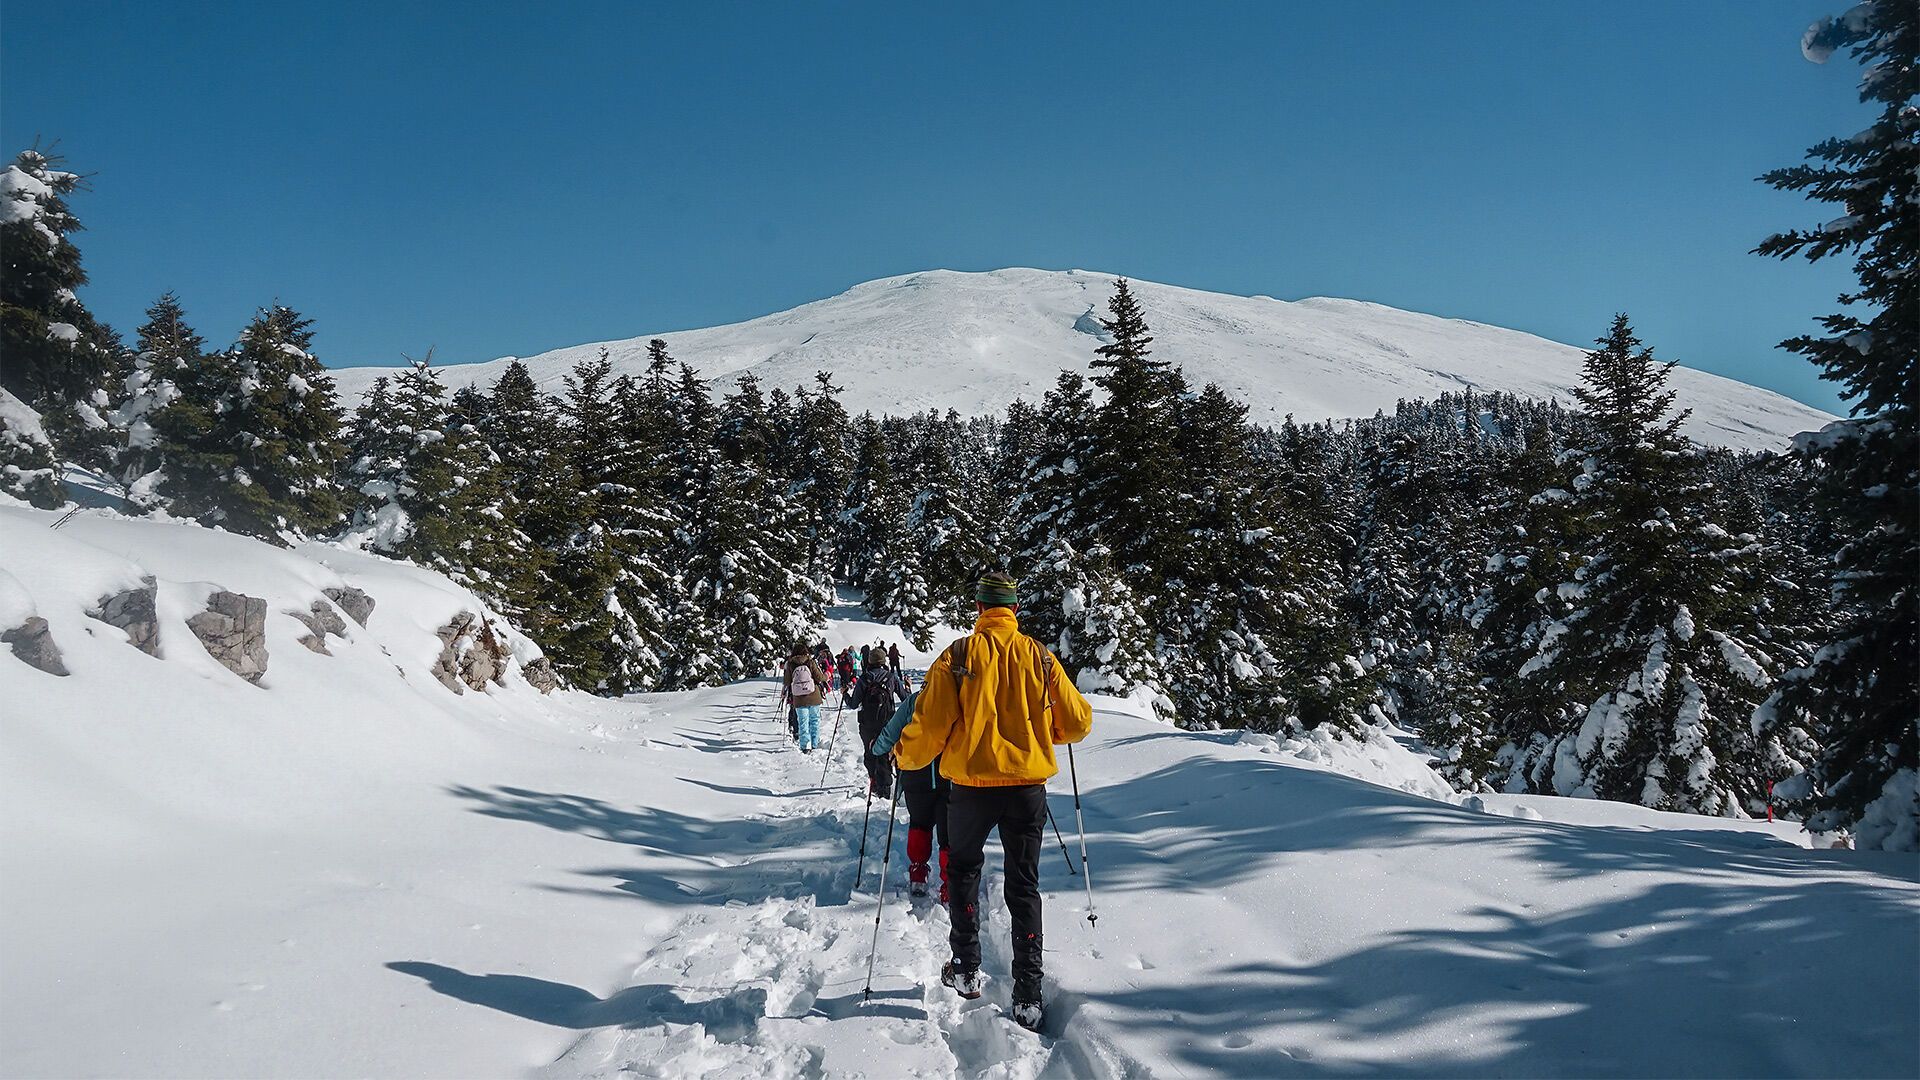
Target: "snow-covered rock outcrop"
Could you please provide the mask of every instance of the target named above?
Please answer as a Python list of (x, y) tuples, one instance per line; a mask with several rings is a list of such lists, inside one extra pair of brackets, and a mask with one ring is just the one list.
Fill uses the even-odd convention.
[[(226, 673), (289, 695), (305, 694), (308, 673), (323, 686), (343, 681), (382, 682), (399, 679), (456, 692), (553, 690), (552, 668), (534, 645), (468, 591), (433, 571), (319, 543), (285, 550), (233, 534), (182, 524), (82, 514), (56, 526), (58, 514), (0, 505), (0, 633), (20, 664), (0, 666), (0, 689), (11, 702), (31, 703), (39, 687), (27, 667), (48, 675), (96, 677), (113, 684), (132, 672), (135, 682), (155, 674), (140, 665), (150, 659), (205, 676), (209, 659)], [(293, 646), (336, 663), (312, 671), (290, 660)], [(283, 685), (281, 671), (296, 668)]]

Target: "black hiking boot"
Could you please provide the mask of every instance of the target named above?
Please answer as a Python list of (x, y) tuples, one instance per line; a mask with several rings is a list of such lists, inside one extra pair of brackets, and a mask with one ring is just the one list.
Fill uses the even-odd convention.
[(980, 998), (988, 977), (977, 969), (962, 971), (957, 968), (954, 961), (950, 960), (942, 967), (941, 980), (943, 984), (953, 989), (964, 999), (972, 1000)]
[(1016, 983), (1013, 993), (1011, 1014), (1015, 1022), (1024, 1028), (1034, 1031), (1039, 1031), (1044, 1018), (1042, 995), (1040, 983), (1036, 980), (1030, 982), (1023, 980)]

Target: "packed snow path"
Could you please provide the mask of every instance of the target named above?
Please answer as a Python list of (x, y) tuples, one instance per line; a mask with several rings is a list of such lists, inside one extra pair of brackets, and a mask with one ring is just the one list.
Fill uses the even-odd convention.
[[(735, 800), (739, 817), (714, 821), (518, 789), (461, 792), (482, 815), (576, 831), (658, 856), (658, 867), (618, 866), (580, 872), (615, 889), (683, 905), (689, 912), (655, 940), (621, 989), (602, 997), (525, 976), (471, 973), (420, 961), (392, 965), (456, 999), (586, 1033), (543, 1073), (559, 1076), (814, 1077), (823, 1076), (1036, 1077), (1058, 1052), (1053, 1038), (1021, 1030), (1003, 1015), (1008, 989), (1005, 941), (987, 942), (987, 969), (999, 976), (979, 1002), (963, 1002), (937, 982), (948, 927), (944, 909), (904, 895), (905, 806), (900, 806), (870, 999), (865, 994), (889, 804), (876, 799), (869, 819), (851, 712), (838, 719), (840, 739), (827, 752), (804, 756), (795, 749), (767, 684), (751, 684), (655, 741), (659, 746), (723, 754), (740, 778), (730, 785), (683, 777), (683, 781)], [(855, 889), (863, 819), (870, 831), (863, 888)], [(998, 871), (990, 867), (984, 888), (997, 897)], [(826, 734), (833, 732), (837, 710), (827, 708)]]

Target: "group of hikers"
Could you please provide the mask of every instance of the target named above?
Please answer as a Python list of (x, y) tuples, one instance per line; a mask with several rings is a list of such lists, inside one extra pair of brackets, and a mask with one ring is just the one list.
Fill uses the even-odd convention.
[(862, 645), (857, 653), (850, 645), (835, 655), (825, 641), (811, 647), (797, 646), (782, 667), (785, 673), (781, 698), (788, 708), (789, 731), (803, 753), (810, 753), (822, 745), (820, 734), (820, 712), (830, 692), (841, 694), (841, 707), (859, 704), (851, 699), (853, 690), (868, 672), (890, 672), (895, 682), (901, 686), (899, 696), (904, 697), (906, 692), (901, 665), (901, 653), (897, 644)]
[(1005, 897), (1012, 929), (1013, 1019), (1036, 1030), (1043, 1016), (1042, 903), (1039, 888), (1039, 865), (1048, 813), (1045, 783), (1058, 772), (1054, 746), (1081, 741), (1091, 729), (1091, 705), (1065, 676), (1051, 651), (1019, 630), (1017, 581), (994, 573), (979, 579), (975, 592), (977, 618), (971, 633), (948, 646), (929, 668), (917, 692), (907, 682), (898, 645), (843, 649), (837, 658), (825, 644), (796, 646), (782, 677), (781, 701), (790, 705), (792, 732), (803, 753), (820, 747), (820, 710), (837, 674), (844, 707), (854, 707), (868, 777), (867, 798), (895, 799), (895, 783), (908, 805), (909, 890), (914, 896), (928, 896), (937, 840), (940, 900), (949, 909), (951, 958), (942, 968), (942, 982), (966, 999), (980, 998), (986, 982), (981, 965), (978, 901), (986, 838), (997, 829), (1004, 849)]

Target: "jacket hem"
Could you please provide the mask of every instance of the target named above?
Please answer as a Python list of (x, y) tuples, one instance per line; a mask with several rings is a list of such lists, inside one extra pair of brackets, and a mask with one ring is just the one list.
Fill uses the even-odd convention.
[(946, 779), (957, 785), (973, 787), (1028, 786), (1037, 785), (1044, 785), (1056, 774), (1058, 770), (1044, 777), (1024, 778), (959, 778), (944, 774)]

